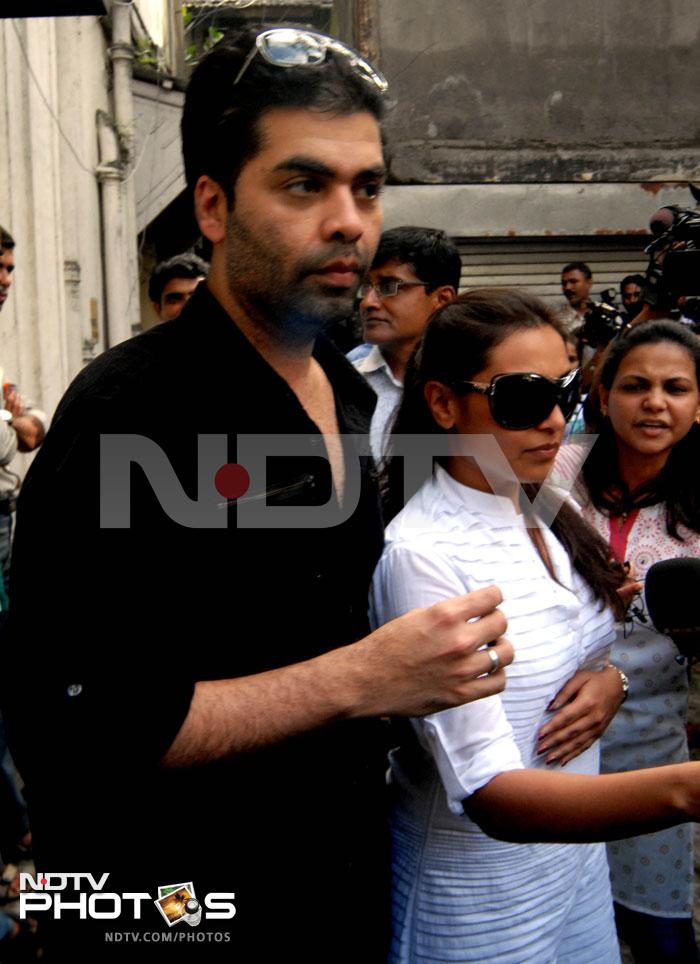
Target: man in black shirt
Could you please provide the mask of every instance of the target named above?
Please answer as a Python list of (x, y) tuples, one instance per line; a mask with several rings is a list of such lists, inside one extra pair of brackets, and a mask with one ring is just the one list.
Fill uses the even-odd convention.
[[(370, 962), (385, 959), (388, 924), (382, 716), (422, 714), (500, 691), (504, 674), (481, 647), (506, 629), (495, 587), (407, 615), (369, 635), (365, 610), (369, 580), (382, 544), (372, 467), (364, 460), (358, 485), (350, 473), (353, 443), (338, 437), (367, 433), (374, 400), (372, 390), (321, 334), (321, 329), (349, 312), (361, 277), (372, 259), (382, 223), (378, 197), (385, 174), (379, 126), (385, 82), (358, 55), (329, 38), (286, 28), (242, 35), (235, 46), (216, 47), (193, 74), (183, 117), (184, 160), (200, 229), (213, 244), (211, 271), (178, 318), (104, 354), (76, 379), (59, 407), (52, 430), (26, 481), (19, 513), (13, 589), (14, 664), (7, 674), (22, 700), (7, 699), (14, 750), (27, 784), (38, 865), (47, 876), (68, 872), (110, 873), (105, 891), (151, 895), (138, 918), (123, 898), (120, 917), (90, 922), (67, 909), (51, 930), (55, 959), (127, 959), (126, 932), (134, 932), (152, 960), (174, 960), (173, 938), (187, 960)], [(262, 490), (234, 465), (247, 437), (296, 435), (295, 456), (270, 458)], [(284, 520), (328, 503), (337, 523), (326, 528), (245, 527), (243, 510), (257, 500), (282, 510)], [(165, 454), (160, 470), (136, 471), (120, 484), (112, 444), (119, 440)], [(177, 919), (169, 930), (151, 900), (173, 885), (200, 902), (201, 923)], [(228, 439), (227, 468), (208, 475), (199, 470), (198, 453), (213, 439)], [(202, 501), (212, 510), (208, 526), (186, 524), (171, 507), (178, 498)], [(207, 406), (194, 405), (188, 386), (194, 376), (207, 385)], [(35, 590), (38, 559), (47, 576), (39, 608)], [(513, 657), (509, 644), (501, 639), (494, 650), (502, 666)], [(128, 521), (116, 519), (128, 488)], [(357, 506), (347, 519), (343, 504), (357, 496)], [(217, 900), (229, 907), (217, 918)]]

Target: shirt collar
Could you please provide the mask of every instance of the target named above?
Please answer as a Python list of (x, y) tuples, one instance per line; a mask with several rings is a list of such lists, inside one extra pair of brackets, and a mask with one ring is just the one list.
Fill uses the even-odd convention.
[(470, 512), (499, 518), (513, 522), (522, 522), (522, 515), (517, 512), (513, 503), (510, 498), (481, 491), (465, 485), (455, 480), (442, 466), (437, 465), (435, 469), (435, 480), (438, 487), (452, 505), (466, 505)]
[(403, 384), (394, 375), (388, 363), (377, 345), (373, 345), (369, 353), (362, 359), (356, 363), (356, 370), (365, 375), (383, 369), (392, 383), (399, 388), (403, 388)]
[[(257, 393), (264, 395), (266, 408), (281, 403), (290, 405), (292, 409), (301, 408), (301, 404), (286, 382), (260, 354), (206, 285), (202, 283), (197, 288), (179, 316), (166, 324), (155, 326), (139, 337), (175, 335), (180, 330), (180, 336), (192, 341), (192, 329), (196, 326), (196, 349), (205, 356), (205, 363), (210, 369), (215, 360), (228, 373), (234, 358), (237, 372), (237, 388), (244, 392), (254, 385)], [(322, 332), (316, 339), (313, 355), (324, 370), (334, 390), (336, 404), (339, 409), (341, 431), (358, 434), (366, 434), (376, 402), (376, 394), (355, 368)]]

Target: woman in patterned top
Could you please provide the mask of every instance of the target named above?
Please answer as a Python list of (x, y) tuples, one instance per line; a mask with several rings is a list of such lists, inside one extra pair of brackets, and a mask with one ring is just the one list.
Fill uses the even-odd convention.
[[(633, 577), (643, 581), (650, 566), (660, 560), (681, 557), (700, 557), (700, 488), (697, 475), (700, 464), (700, 412), (698, 390), (700, 375), (700, 340), (684, 326), (671, 321), (649, 321), (613, 343), (602, 365), (598, 394), (589, 409), (590, 430), (600, 436), (583, 466), (583, 484), (575, 490), (585, 517), (609, 543), (613, 555), (628, 566)], [(632, 607), (626, 624), (618, 630), (611, 657), (629, 677), (629, 696), (602, 740), (602, 772), (615, 772), (687, 761), (688, 666), (671, 639), (656, 632), (648, 620), (643, 601)], [(687, 825), (609, 843), (608, 852), (618, 928), (638, 961), (681, 962), (685, 964), (700, 961), (692, 925), (693, 881), (692, 825)], [(560, 467), (564, 470), (570, 453), (564, 452)]]
[[(577, 393), (560, 328), (542, 302), (517, 291), (483, 290), (466, 293), (434, 315), (408, 368), (405, 391), (393, 432), (398, 452), (399, 435), (433, 436), (445, 450), (421, 486), (388, 527), (386, 548), (375, 574), (372, 595), (373, 619), (378, 624), (406, 611), (495, 582), (502, 590), (509, 635), (516, 652), (505, 693), (415, 720), (392, 758), (393, 832), (393, 962), (497, 962), (501, 964), (615, 964), (619, 958), (604, 845), (591, 842), (673, 825), (698, 815), (700, 763), (598, 776), (598, 736), (601, 714), (590, 714), (587, 693), (613, 689), (616, 707), (622, 699), (621, 676), (605, 659), (612, 639), (620, 573), (609, 567), (609, 549), (569, 503), (563, 505), (549, 528), (542, 521), (542, 501), (530, 504), (552, 468)], [(403, 493), (400, 458), (389, 463), (389, 501), (400, 502)], [(556, 741), (556, 771), (543, 744)], [(547, 726), (565, 712), (571, 726)]]

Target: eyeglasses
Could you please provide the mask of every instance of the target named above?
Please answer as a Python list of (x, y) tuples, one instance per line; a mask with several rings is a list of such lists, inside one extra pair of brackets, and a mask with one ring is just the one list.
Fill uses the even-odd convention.
[(395, 297), (404, 287), (425, 286), (429, 283), (405, 281), (397, 279), (382, 278), (375, 284), (367, 282), (361, 284), (358, 289), (358, 296), (364, 299), (373, 289), (379, 298)]
[(511, 373), (494, 376), (489, 384), (465, 381), (452, 383), (452, 388), (458, 392), (475, 392), (487, 396), (491, 414), (495, 422), (506, 429), (523, 430), (537, 426), (558, 406), (567, 421), (574, 411), (579, 398), (580, 386), (580, 370), (576, 369), (558, 379), (551, 379), (536, 373)]
[(274, 28), (262, 32), (256, 37), (255, 45), (246, 58), (233, 83), (234, 87), (239, 82), (258, 52), (269, 63), (278, 67), (317, 67), (325, 63), (329, 50), (344, 57), (349, 61), (349, 65), (364, 79), (382, 93), (387, 91), (389, 82), (358, 53), (338, 40), (316, 32), (291, 28)]

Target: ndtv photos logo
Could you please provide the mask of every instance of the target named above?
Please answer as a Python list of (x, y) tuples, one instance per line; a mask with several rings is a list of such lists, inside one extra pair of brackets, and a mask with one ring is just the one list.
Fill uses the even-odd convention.
[[(236, 435), (237, 463), (228, 462), (229, 437), (225, 435), (199, 435), (196, 453), (197, 498), (188, 496), (166, 454), (153, 439), (134, 434), (116, 434), (100, 436), (100, 527), (106, 529), (128, 529), (131, 525), (131, 490), (133, 465), (140, 468), (164, 513), (175, 523), (193, 529), (226, 529), (229, 525), (228, 505), (236, 504), (236, 528), (303, 529), (328, 528), (342, 524), (353, 515), (360, 499), (362, 484), (362, 458), (371, 455), (368, 435), (335, 435), (344, 457), (344, 493), (341, 507), (332, 496), (325, 505), (268, 504), (268, 497), (303, 489), (305, 476), (290, 479), (286, 486), (269, 488), (267, 478), (267, 460), (322, 458), (329, 461), (319, 437), (304, 435)], [(395, 435), (391, 454), (404, 460), (404, 501), (431, 473), (435, 457), (457, 455), (474, 459), (496, 495), (506, 496), (510, 507), (514, 488), (526, 499), (517, 478), (493, 435)], [(556, 486), (532, 504), (538, 525), (549, 527), (570, 490), (597, 436), (575, 435), (569, 440), (576, 442), (575, 467), (567, 470), (567, 476), (547, 479)]]
[(192, 882), (159, 886), (157, 898), (146, 892), (112, 892), (105, 889), (110, 873), (96, 877), (89, 873), (52, 873), (38, 874), (20, 873), (20, 918), (24, 919), (39, 912), (51, 912), (56, 920), (73, 915), (82, 920), (115, 920), (125, 916), (135, 920), (142, 920), (142, 906), (153, 904), (170, 928), (182, 922), (196, 928), (203, 916), (208, 920), (231, 920), (236, 913), (234, 892), (210, 892), (204, 897), (203, 904), (198, 899)]

